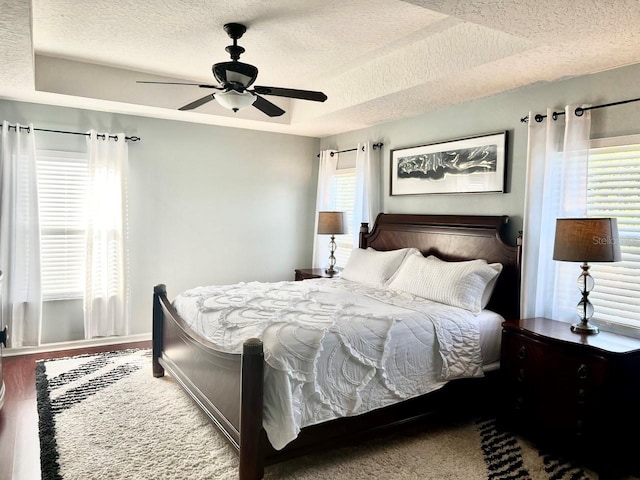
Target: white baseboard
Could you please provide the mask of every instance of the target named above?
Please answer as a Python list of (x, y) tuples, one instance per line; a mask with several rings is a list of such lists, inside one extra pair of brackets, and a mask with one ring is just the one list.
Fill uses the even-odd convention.
[(3, 357), (50, 352), (64, 350), (70, 350), (98, 346), (113, 345), (117, 345), (151, 340), (151, 333), (144, 333), (122, 337), (118, 336), (66, 342), (51, 343), (42, 345), (35, 347), (29, 347), (7, 348), (3, 350)]

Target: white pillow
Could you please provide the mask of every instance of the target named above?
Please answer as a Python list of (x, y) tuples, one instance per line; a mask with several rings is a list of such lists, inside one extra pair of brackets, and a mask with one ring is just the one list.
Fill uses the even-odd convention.
[(419, 253), (418, 249), (409, 248), (387, 251), (378, 251), (372, 248), (363, 249), (359, 248), (353, 249), (347, 262), (341, 273), (341, 278), (371, 286), (378, 288), (384, 288), (389, 280), (397, 270), (406, 256), (410, 252), (415, 252)]
[(389, 289), (403, 291), (433, 301), (462, 308), (477, 314), (484, 309), (490, 298), (498, 276), (503, 267), (500, 263), (489, 264), (481, 259), (468, 261), (452, 262), (443, 261), (434, 256), (424, 257), (418, 252), (407, 256), (388, 286)]

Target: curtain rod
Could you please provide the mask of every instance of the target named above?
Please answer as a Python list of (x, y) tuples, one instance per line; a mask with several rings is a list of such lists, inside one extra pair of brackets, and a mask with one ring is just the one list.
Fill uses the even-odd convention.
[[(633, 102), (640, 101), (640, 98), (636, 98), (605, 104), (599, 105), (583, 108), (580, 107), (576, 108), (574, 112), (576, 116), (582, 116), (585, 111), (601, 108), (612, 106), (620, 105)], [(534, 118), (536, 122), (542, 122), (547, 115), (536, 114)], [(565, 115), (564, 111), (560, 112), (553, 112), (552, 117), (555, 121), (559, 115)], [(527, 115), (519, 120), (523, 123), (527, 123), (529, 119)]]
[[(89, 136), (90, 134), (86, 132), (77, 132), (37, 128), (33, 127), (35, 131), (39, 131), (57, 133), (77, 135)], [(125, 140), (128, 140), (134, 142), (141, 140), (141, 138), (137, 136), (125, 136)], [(27, 130), (29, 133), (30, 127), (28, 126), (22, 126), (21, 124), (20, 129), (23, 130)], [(9, 130), (13, 129), (16, 130), (18, 126), (9, 124), (8, 127)], [(97, 134), (97, 137), (104, 139), (107, 135), (105, 134)], [(117, 139), (117, 136), (113, 135), (109, 135), (109, 138)]]
[[(333, 157), (335, 153), (336, 154), (349, 152), (356, 151), (358, 147), (354, 148), (348, 149), (332, 152), (331, 151), (330, 156)], [(382, 147), (384, 143), (380, 142), (378, 143), (374, 143), (372, 147), (373, 147), (374, 150)], [(364, 146), (362, 146), (362, 151), (364, 151)], [(320, 154), (318, 154), (317, 157), (320, 157)]]

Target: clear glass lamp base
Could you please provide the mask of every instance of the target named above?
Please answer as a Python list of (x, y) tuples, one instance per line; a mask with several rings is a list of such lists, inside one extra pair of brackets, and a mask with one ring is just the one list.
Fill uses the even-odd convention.
[(325, 271), (326, 274), (332, 275), (338, 272), (334, 269), (336, 263), (336, 259), (334, 255), (336, 248), (335, 236), (331, 234), (331, 239), (329, 244), (330, 252), (329, 262), (329, 266)]
[(580, 289), (583, 297), (577, 306), (577, 311), (582, 321), (573, 324), (571, 327), (571, 331), (579, 334), (587, 334), (587, 335), (599, 333), (599, 328), (595, 325), (589, 323), (589, 319), (593, 316), (594, 309), (588, 298), (589, 293), (594, 289), (594, 283), (593, 279), (589, 273), (589, 266), (587, 262), (584, 262), (581, 267), (582, 268), (582, 272), (578, 279), (578, 286)]

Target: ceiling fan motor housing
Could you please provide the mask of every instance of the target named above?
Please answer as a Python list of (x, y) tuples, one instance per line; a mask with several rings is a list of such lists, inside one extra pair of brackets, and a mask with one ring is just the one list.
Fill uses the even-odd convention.
[(247, 88), (253, 84), (257, 77), (258, 73), (258, 69), (252, 65), (236, 61), (232, 61), (228, 62), (223, 62), (215, 64), (212, 67), (213, 75), (223, 87), (238, 85)]

